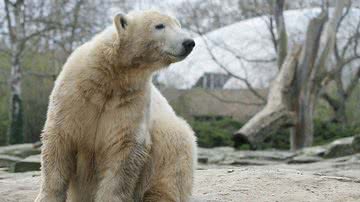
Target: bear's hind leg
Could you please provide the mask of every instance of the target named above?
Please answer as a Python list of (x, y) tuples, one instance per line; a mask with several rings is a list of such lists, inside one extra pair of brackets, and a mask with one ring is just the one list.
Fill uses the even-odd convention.
[(188, 202), (192, 191), (194, 170), (196, 162), (196, 150), (195, 139), (192, 131), (185, 121), (177, 117), (173, 117), (170, 119), (157, 119), (151, 131), (153, 143), (152, 147), (151, 158), (154, 173), (153, 171), (150, 181), (150, 185), (144, 195), (144, 201), (149, 202)]
[(180, 200), (175, 198), (173, 197), (177, 195), (178, 194), (169, 192), (170, 189), (171, 191), (171, 187), (166, 186), (168, 185), (161, 184), (159, 184), (152, 187), (147, 191), (145, 193), (143, 197), (143, 202), (180, 202)]

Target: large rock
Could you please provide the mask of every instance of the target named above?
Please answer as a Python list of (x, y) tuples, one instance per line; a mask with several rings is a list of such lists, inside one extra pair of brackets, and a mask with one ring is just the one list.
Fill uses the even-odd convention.
[(32, 155), (40, 154), (41, 151), (40, 148), (35, 148), (34, 145), (29, 143), (30, 144), (21, 144), (6, 146), (0, 147), (0, 154), (10, 155), (11, 156), (15, 156), (23, 158), (25, 158)]
[(235, 151), (235, 149), (230, 147), (220, 147), (216, 148), (209, 149), (201, 148), (198, 149), (198, 161), (201, 163), (215, 164), (222, 165), (270, 165), (283, 162), (295, 155), (295, 153), (287, 151), (270, 150), (266, 151)]
[(255, 159), (259, 160), (278, 161), (284, 161), (296, 155), (294, 152), (277, 150), (263, 150), (261, 151), (237, 151), (236, 153), (244, 159)]
[(354, 151), (356, 153), (360, 153), (360, 134), (356, 136), (355, 135), (352, 143), (353, 152)]
[(354, 151), (352, 145), (354, 138), (355, 137), (346, 137), (348, 138), (343, 138), (336, 140), (328, 145), (327, 148), (327, 150), (324, 156), (326, 158), (333, 158), (345, 156), (349, 155), (354, 154)]
[(309, 163), (320, 162), (318, 161), (324, 160), (320, 157), (316, 156), (302, 155), (298, 155), (300, 156), (296, 156), (289, 160), (287, 163), (292, 164)]
[(21, 158), (13, 156), (2, 154), (0, 154), (0, 167), (9, 167), (13, 165), (13, 164), (22, 160)]
[(34, 156), (30, 156), (20, 161), (15, 163), (11, 169), (12, 172), (21, 172), (36, 171), (40, 170), (41, 163), (40, 162), (40, 155), (32, 155)]
[(249, 159), (235, 159), (229, 158), (220, 163), (219, 165), (225, 165), (242, 166), (256, 166), (273, 165), (278, 164), (278, 162), (276, 162), (268, 160)]
[(226, 156), (229, 154), (234, 152), (235, 150), (234, 148), (230, 147), (218, 147), (216, 148), (209, 149), (205, 148), (198, 148), (198, 160), (201, 164), (202, 163), (219, 164), (220, 162), (224, 161)]
[(327, 146), (316, 146), (312, 147), (309, 147), (302, 149), (296, 153), (298, 154), (296, 155), (307, 156), (314, 156), (323, 157), (327, 151), (328, 150)]

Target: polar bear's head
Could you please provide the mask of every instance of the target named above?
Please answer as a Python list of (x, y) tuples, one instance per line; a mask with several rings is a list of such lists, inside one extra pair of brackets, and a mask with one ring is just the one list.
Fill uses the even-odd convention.
[(144, 64), (159, 68), (163, 67), (175, 62), (180, 61), (190, 54), (195, 45), (194, 40), (190, 38), (182, 29), (178, 21), (171, 17), (155, 11), (145, 11), (141, 12), (129, 13), (128, 15), (120, 14), (115, 15), (114, 20), (114, 24), (116, 28), (120, 47), (124, 52), (127, 58), (133, 64), (141, 65)]

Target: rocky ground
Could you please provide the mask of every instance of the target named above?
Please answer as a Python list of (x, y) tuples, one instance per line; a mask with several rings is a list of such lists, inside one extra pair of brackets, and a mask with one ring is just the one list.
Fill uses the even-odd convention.
[[(355, 201), (360, 201), (360, 166), (359, 137), (352, 137), (339, 140), (325, 146), (308, 148), (299, 152), (275, 151), (237, 151), (227, 147), (212, 149), (199, 149), (199, 165), (195, 175), (195, 184), (192, 202), (211, 201), (287, 201)], [(0, 202), (34, 201), (39, 186), (39, 160), (39, 150), (28, 144), (5, 147), (0, 147), (0, 171)]]

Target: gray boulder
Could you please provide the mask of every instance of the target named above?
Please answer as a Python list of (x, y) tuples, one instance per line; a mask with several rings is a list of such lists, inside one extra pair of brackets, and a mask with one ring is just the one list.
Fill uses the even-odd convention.
[(264, 150), (262, 151), (238, 151), (239, 156), (242, 156), (242, 158), (247, 159), (268, 160), (266, 161), (284, 161), (296, 155), (295, 154), (295, 153), (290, 151), (272, 150)]
[(234, 152), (235, 150), (234, 148), (230, 147), (218, 147), (216, 148), (209, 149), (205, 148), (198, 148), (198, 160), (200, 163), (204, 163), (217, 164), (221, 162), (225, 159), (227, 155)]
[(355, 136), (354, 137), (352, 144), (352, 148), (355, 154), (356, 153), (360, 153), (360, 134)]
[(324, 157), (327, 158), (335, 158), (349, 155), (354, 154), (354, 151), (352, 145), (354, 138), (355, 137), (346, 137), (348, 138), (343, 138), (336, 140), (328, 145), (327, 147), (327, 151), (325, 153)]
[(40, 148), (35, 148), (33, 144), (27, 143), (29, 144), (22, 144), (12, 145), (0, 147), (0, 154), (3, 154), (12, 156), (16, 156), (21, 158), (25, 158), (32, 155), (40, 154), (41, 151)]
[(300, 156), (296, 156), (292, 158), (292, 159), (287, 162), (290, 164), (294, 164), (307, 163), (311, 163), (318, 162), (324, 159), (321, 159), (323, 158), (317, 156), (303, 155), (298, 155)]
[(295, 153), (287, 151), (270, 150), (264, 151), (237, 151), (231, 147), (219, 147), (217, 148), (208, 149), (204, 148), (198, 148), (198, 162), (201, 163), (206, 164), (229, 165), (268, 165), (277, 164), (283, 162), (287, 160), (295, 155)]
[(279, 163), (275, 161), (266, 160), (250, 159), (235, 159), (227, 158), (229, 159), (225, 159), (222, 163), (221, 161), (220, 165), (224, 165), (241, 166), (257, 166), (274, 165)]
[(22, 159), (18, 157), (2, 154), (0, 154), (0, 167), (9, 167), (15, 163), (21, 161)]
[(11, 171), (14, 172), (21, 172), (36, 171), (40, 170), (41, 163), (40, 159), (40, 155), (32, 155), (34, 156), (30, 156), (18, 162), (17, 162), (12, 166)]
[(327, 151), (327, 146), (315, 146), (313, 147), (309, 147), (302, 149), (296, 153), (298, 154), (296, 155), (303, 156), (314, 156), (323, 157)]

